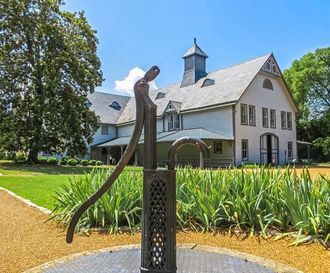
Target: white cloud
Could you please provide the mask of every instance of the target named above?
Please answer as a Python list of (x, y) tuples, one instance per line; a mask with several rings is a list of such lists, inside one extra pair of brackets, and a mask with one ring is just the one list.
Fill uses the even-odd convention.
[[(125, 80), (116, 80), (115, 83), (115, 90), (121, 93), (123, 93), (127, 94), (131, 96), (134, 96), (134, 90), (133, 90), (135, 82), (144, 76), (145, 72), (145, 71), (138, 67), (134, 67), (136, 68), (131, 69), (128, 74), (124, 79)], [(155, 85), (155, 81), (153, 81), (149, 83), (150, 89), (151, 91), (159, 88)]]

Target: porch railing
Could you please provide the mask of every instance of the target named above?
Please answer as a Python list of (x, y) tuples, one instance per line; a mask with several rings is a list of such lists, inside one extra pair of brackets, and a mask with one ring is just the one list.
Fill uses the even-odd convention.
[[(204, 160), (204, 167), (218, 168), (220, 167), (222, 168), (232, 166), (234, 165), (234, 158), (232, 157), (212, 157), (209, 159)], [(186, 165), (190, 165), (194, 167), (199, 167), (200, 163), (200, 158), (198, 157), (184, 157), (181, 156), (177, 157), (177, 165), (186, 166)], [(165, 166), (166, 161), (166, 157), (158, 157), (157, 160), (159, 166)]]

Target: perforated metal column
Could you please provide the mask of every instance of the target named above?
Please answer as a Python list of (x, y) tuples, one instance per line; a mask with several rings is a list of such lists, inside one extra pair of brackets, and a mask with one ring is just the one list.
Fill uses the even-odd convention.
[(141, 272), (168, 273), (176, 273), (176, 194), (175, 190), (176, 188), (175, 171), (167, 170), (144, 170), (143, 206), (142, 238), (141, 257)]

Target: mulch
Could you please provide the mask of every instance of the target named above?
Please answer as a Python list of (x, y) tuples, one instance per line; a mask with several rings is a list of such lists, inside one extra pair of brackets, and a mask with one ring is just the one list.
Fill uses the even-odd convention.
[[(34, 208), (27, 206), (26, 204), (5, 192), (0, 190), (0, 272), (8, 273), (24, 271), (49, 261), (75, 253), (100, 249), (115, 246), (140, 243), (140, 233), (132, 234), (107, 235), (94, 233), (90, 236), (76, 235), (74, 241), (71, 245), (66, 244), (65, 239), (65, 231), (54, 224), (50, 222), (46, 222), (49, 216)], [(227, 234), (200, 233), (188, 232), (179, 232), (177, 238), (178, 243), (190, 243), (200, 245), (205, 245), (223, 247), (255, 255), (274, 260), (309, 273), (330, 273), (330, 251), (324, 249), (321, 245), (314, 243), (296, 247), (289, 247), (290, 241), (286, 240), (275, 241), (272, 239), (266, 240), (255, 237), (249, 238), (230, 236)]]

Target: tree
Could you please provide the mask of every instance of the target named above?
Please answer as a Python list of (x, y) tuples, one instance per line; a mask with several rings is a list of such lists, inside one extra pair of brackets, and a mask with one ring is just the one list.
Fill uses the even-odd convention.
[(290, 68), (284, 71), (284, 76), (292, 92), (294, 97), (297, 102), (302, 113), (297, 125), (298, 138), (304, 140), (313, 142), (315, 151), (324, 155), (330, 155), (330, 71), (330, 47), (319, 49), (312, 53), (308, 53), (298, 60), (294, 60)]
[(73, 13), (61, 10), (60, 7), (64, 4), (62, 0), (0, 0), (0, 142), (0, 146), (11, 151), (26, 151), (30, 162), (37, 162), (37, 156), (40, 151), (60, 153), (66, 151), (72, 155), (82, 155), (86, 153), (86, 143), (91, 143), (93, 135), (98, 126), (98, 117), (88, 109), (86, 103), (88, 94), (94, 92), (95, 87), (100, 85), (102, 81), (102, 73), (100, 69), (100, 61), (96, 53), (98, 41), (83, 12)]

